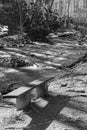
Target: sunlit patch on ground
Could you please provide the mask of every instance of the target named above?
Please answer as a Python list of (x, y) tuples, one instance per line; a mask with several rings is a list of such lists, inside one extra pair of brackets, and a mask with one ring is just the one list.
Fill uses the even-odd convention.
[(87, 98), (85, 101), (84, 98), (80, 97), (75, 97), (73, 101), (73, 97), (72, 100), (67, 103), (66, 107), (64, 107), (64, 108), (60, 113), (60, 118), (63, 122), (68, 124), (72, 126), (74, 126), (78, 129), (85, 130), (87, 129), (87, 123), (86, 125), (87, 119), (87, 110), (86, 112), (87, 106)]
[(45, 70), (49, 69), (53, 70), (57, 68), (50, 66), (49, 66), (42, 64), (38, 63), (40, 64), (34, 64), (31, 66), (21, 67), (21, 69), (30, 70), (44, 70), (47, 69)]
[(7, 53), (3, 51), (0, 51), (0, 55), (1, 59), (3, 57), (9, 57), (11, 56)]
[(4, 71), (4, 73), (18, 73), (19, 71), (15, 69), (10, 68), (6, 68)]
[(5, 48), (9, 50), (20, 51), (20, 49), (16, 48)]
[(1, 79), (4, 75), (5, 77), (5, 74), (1, 72), (0, 73), (0, 77)]
[(0, 118), (1, 126), (5, 129), (7, 130), (12, 129), (16, 129), (21, 130), (19, 129), (23, 130), (23, 128), (27, 126), (29, 123), (30, 125), (30, 123), (32, 120), (32, 118), (30, 117), (22, 111), (17, 111), (15, 107), (12, 106), (14, 105), (7, 105), (3, 102), (4, 103), (0, 103)]
[(68, 125), (63, 123), (63, 122), (57, 120), (53, 120), (55, 121), (51, 121), (53, 122), (48, 126), (49, 127), (44, 130), (79, 130), (77, 129), (74, 127), (74, 128)]
[(8, 53), (16, 56), (20, 56), (24, 58), (26, 57), (26, 56), (16, 52), (10, 52)]

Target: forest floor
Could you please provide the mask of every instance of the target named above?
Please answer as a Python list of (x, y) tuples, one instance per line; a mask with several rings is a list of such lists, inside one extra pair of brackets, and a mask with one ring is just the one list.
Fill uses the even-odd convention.
[[(48, 97), (48, 98), (44, 100), (41, 98), (37, 99), (32, 105), (31, 109), (27, 108), (26, 110), (17, 111), (14, 105), (8, 103), (4, 100), (0, 102), (0, 124), (1, 130), (87, 130), (87, 44), (79, 45), (76, 43), (72, 42), (72, 41), (67, 43), (64, 39), (61, 43), (57, 40), (59, 38), (54, 39), (54, 43), (56, 44), (51, 44), (35, 42), (32, 44), (26, 44), (24, 47), (18, 48), (5, 47), (0, 49), (0, 59), (7, 58), (7, 59), (11, 57), (13, 55), (17, 57), (19, 56), (27, 60), (29, 66), (17, 67), (8, 66), (10, 67), (4, 66), (0, 62), (0, 91), (2, 92), (6, 90), (7, 92), (8, 85), (15, 82), (17, 83), (14, 87), (18, 87), (22, 85), (28, 84), (29, 82), (41, 77), (46, 77), (55, 75), (55, 77), (49, 84), (49, 92), (50, 92), (55, 96)], [(10, 44), (10, 43), (1, 39), (0, 43), (6, 44)], [(43, 108), (39, 107), (34, 104), (38, 104), (44, 106)], [(9, 62), (4, 60), (3, 62)], [(11, 90), (15, 88), (12, 86), (14, 88), (10, 88)]]

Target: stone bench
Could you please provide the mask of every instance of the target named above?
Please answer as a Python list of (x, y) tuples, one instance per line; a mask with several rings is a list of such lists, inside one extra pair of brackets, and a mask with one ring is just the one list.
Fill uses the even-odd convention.
[(31, 82), (26, 86), (23, 86), (13, 91), (8, 93), (9, 94), (3, 95), (3, 99), (4, 98), (10, 99), (8, 100), (10, 101), (14, 100), (15, 102), (14, 103), (16, 104), (17, 110), (22, 109), (24, 109), (31, 101), (32, 94), (32, 90), (36, 89), (37, 97), (41, 97), (48, 96), (49, 95), (48, 91), (47, 82), (54, 78), (55, 77), (47, 77), (49, 78), (42, 79), (38, 79)]
[(21, 87), (13, 91), (8, 93), (9, 94), (4, 95), (3, 98), (7, 98), (8, 100), (8, 102), (10, 102), (14, 104), (16, 104), (16, 106), (18, 110), (26, 107), (29, 103), (31, 99), (30, 92), (31, 88), (24, 86), (22, 87)]
[(48, 77), (41, 79), (41, 78), (33, 81), (31, 82), (26, 86), (30, 86), (29, 87), (31, 86), (32, 89), (36, 88), (38, 98), (39, 97), (45, 97), (49, 95), (47, 82), (49, 82), (52, 78), (53, 80), (54, 76), (50, 77)]

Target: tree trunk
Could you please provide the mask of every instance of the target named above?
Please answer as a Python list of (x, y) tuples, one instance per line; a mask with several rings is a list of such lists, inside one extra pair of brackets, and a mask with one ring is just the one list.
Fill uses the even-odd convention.
[(50, 8), (51, 10), (54, 2), (54, 1), (55, 0), (52, 0)]

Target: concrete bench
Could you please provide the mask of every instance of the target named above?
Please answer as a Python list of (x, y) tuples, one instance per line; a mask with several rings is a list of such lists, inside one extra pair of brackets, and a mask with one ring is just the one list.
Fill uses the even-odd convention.
[(49, 82), (52, 78), (53, 80), (54, 76), (52, 77), (47, 77), (42, 79), (42, 78), (35, 80), (31, 82), (26, 86), (30, 86), (28, 87), (32, 86), (30, 87), (34, 89), (35, 87), (36, 89), (38, 98), (39, 97), (45, 97), (49, 95), (47, 82)]
[(46, 96), (49, 94), (48, 91), (47, 82), (53, 78), (55, 77), (51, 77), (43, 79), (38, 79), (31, 82), (26, 86), (21, 87), (13, 91), (8, 93), (9, 94), (3, 95), (3, 98), (7, 98), (8, 99), (9, 98), (13, 100), (15, 99), (15, 102), (13, 103), (15, 103), (18, 110), (20, 109), (24, 109), (31, 101), (32, 94), (32, 90), (36, 89), (37, 97), (41, 97)]
[[(31, 99), (30, 92), (31, 91), (31, 88), (24, 86), (17, 89), (3, 96), (3, 98), (7, 98), (8, 99), (8, 102), (14, 103), (13, 104), (16, 104), (17, 109), (19, 110), (19, 109), (25, 108), (29, 103)], [(8, 99), (9, 98), (9, 99)]]

